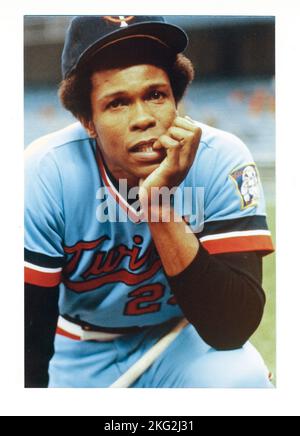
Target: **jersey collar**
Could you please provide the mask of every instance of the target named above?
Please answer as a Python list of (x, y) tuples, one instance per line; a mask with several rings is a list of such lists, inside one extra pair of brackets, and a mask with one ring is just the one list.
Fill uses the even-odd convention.
[(96, 144), (96, 157), (99, 170), (100, 174), (105, 186), (108, 190), (111, 195), (117, 203), (127, 214), (134, 223), (139, 224), (143, 221), (143, 212), (137, 212), (120, 194), (114, 185), (106, 170), (103, 157), (100, 150)]

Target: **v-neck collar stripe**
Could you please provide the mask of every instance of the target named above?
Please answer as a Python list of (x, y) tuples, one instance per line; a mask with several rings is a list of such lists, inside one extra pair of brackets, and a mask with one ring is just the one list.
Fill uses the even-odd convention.
[(142, 214), (140, 216), (133, 207), (122, 197), (113, 184), (109, 177), (107, 173), (104, 165), (102, 155), (97, 145), (96, 150), (97, 161), (100, 173), (105, 185), (112, 196), (119, 205), (129, 216), (136, 224), (138, 224), (143, 221), (141, 220)]

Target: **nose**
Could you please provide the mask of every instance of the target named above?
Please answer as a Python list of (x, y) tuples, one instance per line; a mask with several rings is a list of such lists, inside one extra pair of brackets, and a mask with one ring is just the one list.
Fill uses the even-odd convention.
[(139, 130), (144, 131), (156, 125), (156, 120), (155, 118), (147, 106), (147, 103), (141, 102), (137, 102), (132, 109), (131, 119), (130, 124), (130, 129), (131, 131), (135, 131)]

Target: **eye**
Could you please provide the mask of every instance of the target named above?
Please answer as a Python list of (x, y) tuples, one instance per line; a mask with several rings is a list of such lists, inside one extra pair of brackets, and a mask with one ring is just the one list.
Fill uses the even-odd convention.
[(163, 100), (166, 96), (166, 94), (160, 91), (156, 90), (155, 90), (151, 92), (150, 92), (148, 96), (149, 100), (157, 100), (155, 101)]
[(115, 99), (109, 103), (108, 104), (106, 107), (108, 109), (115, 109), (119, 108), (128, 104), (128, 101), (126, 99), (122, 98), (119, 98)]

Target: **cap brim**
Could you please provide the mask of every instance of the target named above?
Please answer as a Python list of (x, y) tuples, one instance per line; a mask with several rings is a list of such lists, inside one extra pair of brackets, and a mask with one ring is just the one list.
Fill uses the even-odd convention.
[(141, 23), (133, 24), (127, 27), (120, 28), (107, 35), (103, 38), (101, 38), (85, 50), (80, 57), (75, 68), (83, 64), (100, 50), (111, 43), (116, 43), (126, 37), (142, 35), (144, 37), (154, 38), (160, 41), (168, 47), (172, 51), (175, 53), (183, 52), (186, 48), (188, 43), (188, 38), (185, 32), (180, 28), (174, 25), (168, 23), (154, 22)]

